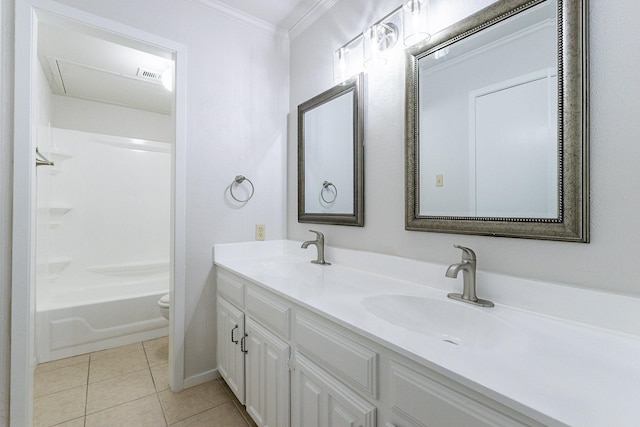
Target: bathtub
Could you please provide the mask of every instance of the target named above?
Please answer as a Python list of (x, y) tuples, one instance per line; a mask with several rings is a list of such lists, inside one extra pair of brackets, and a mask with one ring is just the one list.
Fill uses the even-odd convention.
[(64, 291), (52, 292), (44, 298), (38, 298), (40, 302), (36, 305), (37, 357), (39, 363), (157, 338), (168, 335), (168, 321), (161, 316), (157, 303), (161, 296), (169, 292), (169, 279), (166, 277), (132, 281), (120, 281), (97, 287), (65, 286)]
[(51, 128), (48, 141), (44, 141), (56, 162), (55, 168), (38, 168), (36, 254), (36, 353), (39, 363), (158, 337), (168, 334), (168, 322), (161, 316), (157, 303), (161, 296), (169, 292), (171, 233), (171, 144), (63, 129)]

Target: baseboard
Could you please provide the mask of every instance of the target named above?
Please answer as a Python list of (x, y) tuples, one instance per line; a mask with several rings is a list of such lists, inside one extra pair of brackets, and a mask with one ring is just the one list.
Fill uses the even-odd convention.
[(199, 385), (220, 377), (220, 375), (217, 369), (212, 370), (208, 371), (192, 376), (185, 378), (183, 384), (185, 389)]

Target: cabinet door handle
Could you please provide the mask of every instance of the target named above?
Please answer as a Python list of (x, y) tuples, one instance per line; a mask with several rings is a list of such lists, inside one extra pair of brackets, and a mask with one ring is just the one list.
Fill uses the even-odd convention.
[(248, 353), (248, 349), (245, 346), (246, 339), (248, 335), (245, 333), (243, 337), (240, 339), (241, 351), (243, 353)]
[(236, 344), (238, 344), (239, 341), (234, 339), (234, 331), (240, 327), (238, 325), (234, 325), (236, 326), (231, 330), (231, 341)]

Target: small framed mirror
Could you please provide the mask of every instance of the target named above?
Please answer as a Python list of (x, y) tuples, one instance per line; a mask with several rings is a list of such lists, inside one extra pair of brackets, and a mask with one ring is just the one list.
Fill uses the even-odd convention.
[(361, 74), (344, 83), (332, 88), (298, 106), (298, 221), (305, 223), (319, 223), (340, 225), (363, 226), (364, 222), (363, 121), (363, 109), (362, 94), (363, 75)]
[(429, 43), (407, 51), (406, 126), (406, 230), (503, 236), (581, 242), (589, 242), (588, 80), (587, 21), (586, 0), (499, 0), (486, 8), (434, 35)]

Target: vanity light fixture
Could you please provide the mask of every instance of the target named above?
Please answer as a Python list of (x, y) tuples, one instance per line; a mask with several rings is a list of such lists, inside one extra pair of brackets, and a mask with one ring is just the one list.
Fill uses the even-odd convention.
[(424, 0), (408, 0), (403, 7), (403, 24), (404, 44), (408, 47), (412, 46), (420, 42), (427, 41), (432, 37), (429, 31), (428, 12), (427, 13), (428, 3)]
[(446, 47), (438, 50), (434, 53), (434, 57), (436, 60), (441, 58), (445, 56), (449, 53), (449, 47)]
[(364, 32), (364, 49), (365, 53), (364, 68), (370, 70), (387, 63), (386, 52), (394, 46), (397, 41), (398, 35), (398, 29), (394, 24), (390, 23), (379, 22), (372, 25)]
[(344, 84), (354, 76), (363, 71), (363, 62), (364, 58), (363, 51), (363, 34), (358, 34), (358, 35), (346, 43), (341, 47), (334, 51), (334, 80), (335, 84)]
[[(409, 0), (404, 3), (367, 28), (363, 33), (356, 36), (334, 52), (334, 82), (338, 84), (343, 83), (350, 78), (365, 69), (369, 71), (379, 66), (386, 64), (388, 51), (394, 46), (400, 36), (398, 26), (391, 22), (393, 17), (403, 11), (402, 23), (404, 44), (409, 47), (429, 39), (427, 10), (428, 0)], [(362, 58), (362, 62), (358, 62), (358, 58)]]
[(334, 53), (334, 83), (340, 83), (344, 82), (349, 79), (350, 76), (348, 71), (349, 61), (348, 63), (349, 55), (350, 51), (348, 47), (344, 46), (337, 49)]

